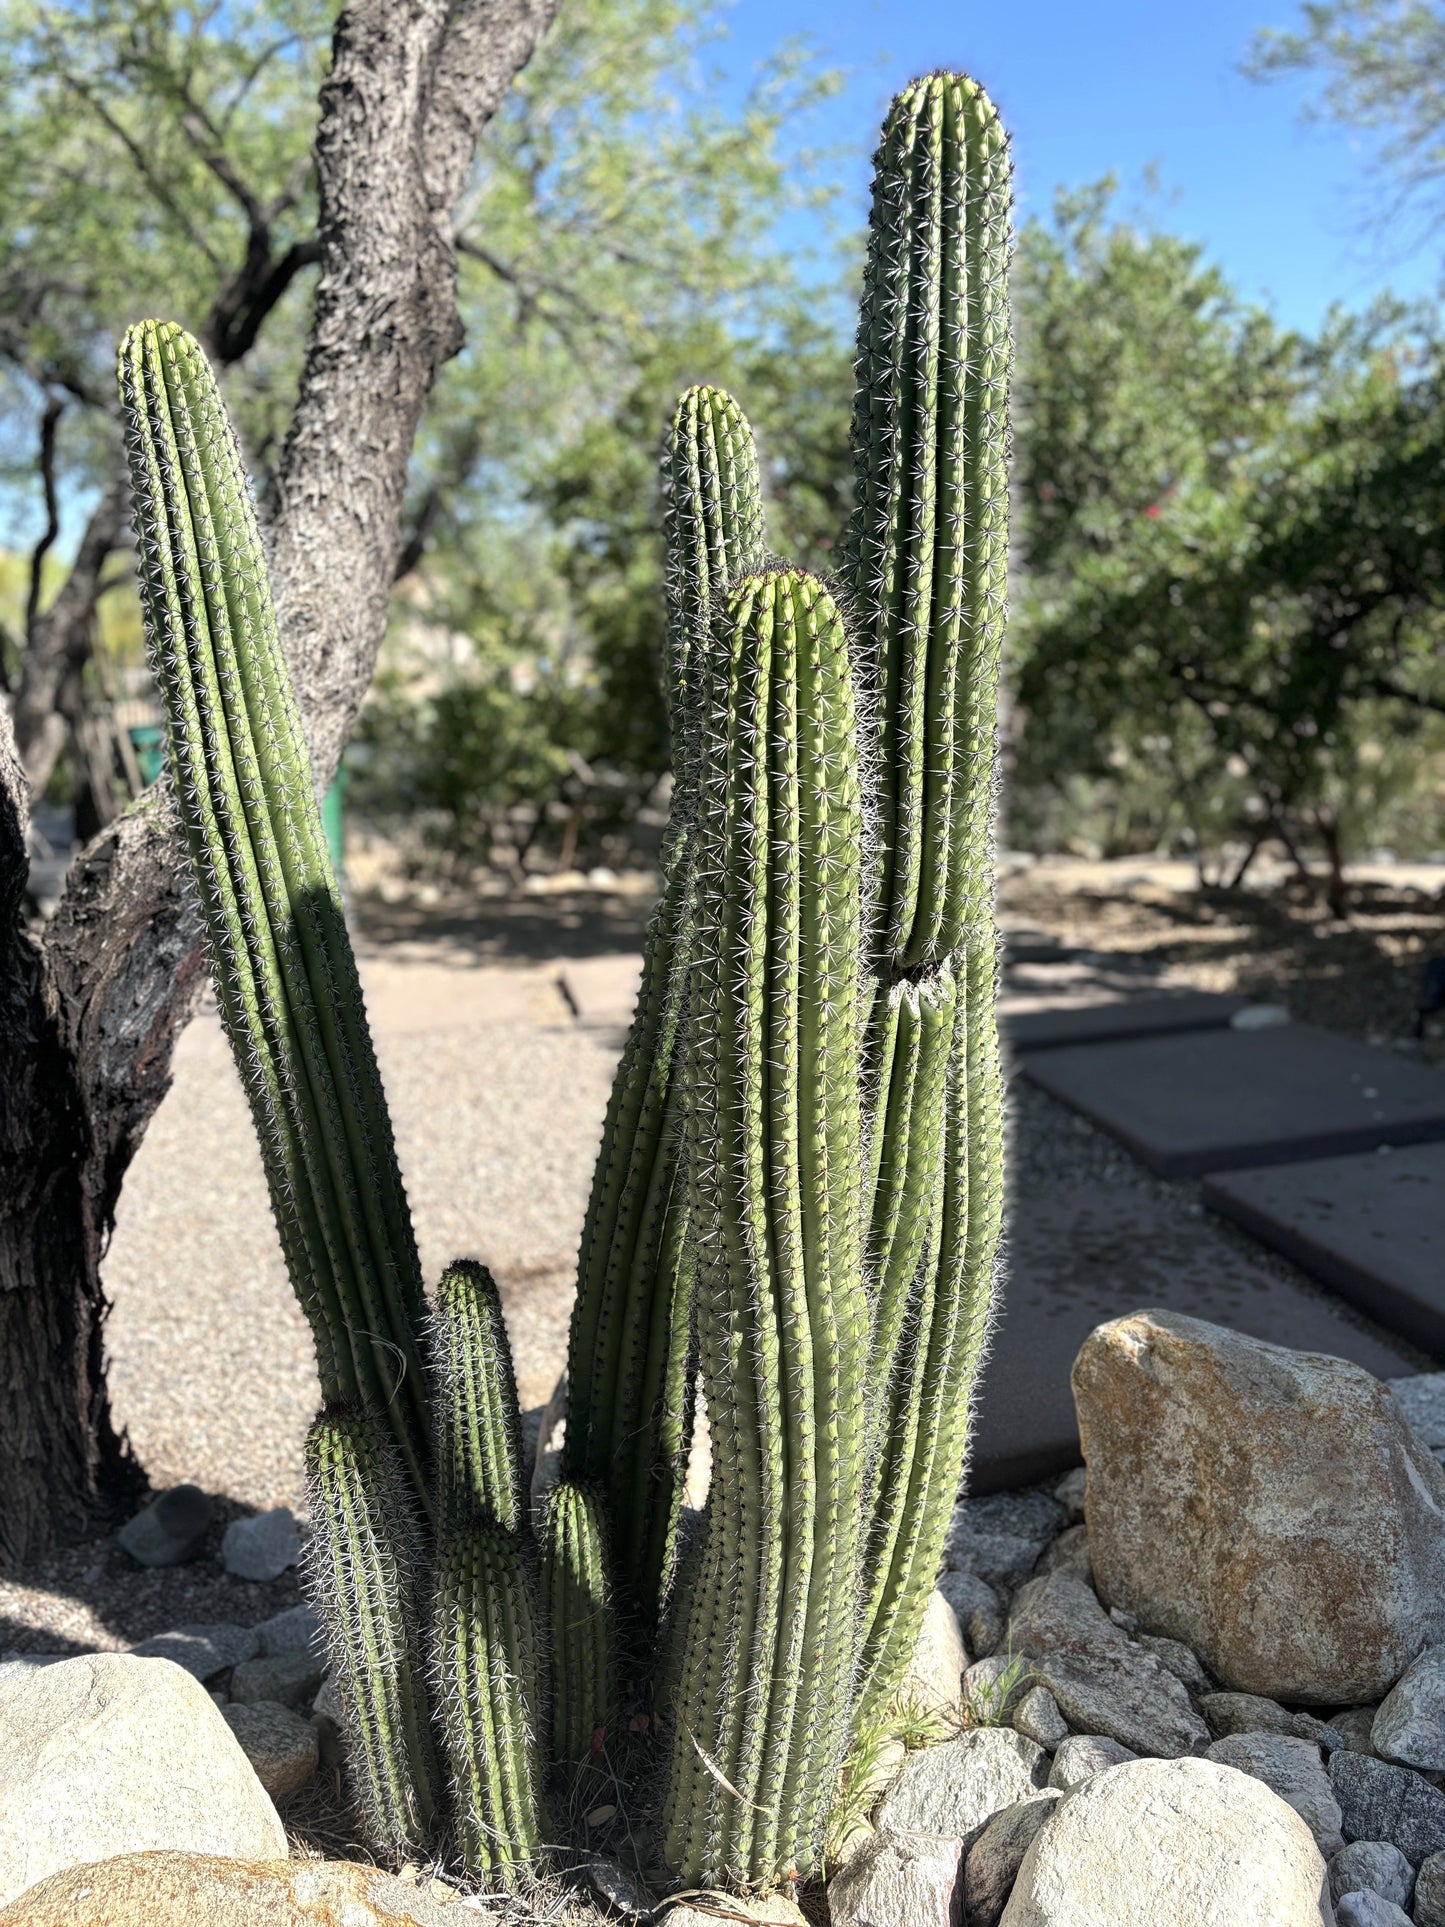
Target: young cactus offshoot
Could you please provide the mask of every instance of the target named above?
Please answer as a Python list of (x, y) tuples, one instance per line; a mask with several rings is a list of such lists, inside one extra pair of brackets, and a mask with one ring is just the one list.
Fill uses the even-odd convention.
[[(659, 1858), (680, 1881), (758, 1885), (820, 1868), (832, 1792), (852, 1737), (880, 1731), (920, 1629), (967, 1448), (970, 1397), (987, 1329), (1003, 1189), (991, 812), (1006, 543), (1008, 155), (996, 114), (973, 81), (941, 72), (917, 81), (894, 102), (877, 155), (851, 436), (858, 491), (835, 590), (765, 558), (757, 452), (738, 404), (717, 389), (689, 388), (673, 421), (664, 463), (669, 702), (677, 782), (637, 1015), (614, 1089), (582, 1240), (562, 1472), (533, 1543), (515, 1385), (497, 1288), (481, 1265), (454, 1264), (425, 1311), (413, 1235), (235, 441), (199, 347), (175, 327), (150, 321), (127, 335), (120, 357), (147, 629), (166, 708), (177, 809), (201, 900), (222, 1007), (252, 1105), (288, 1269), (313, 1328), (325, 1407), (308, 1440), (313, 1566), (361, 1816), (376, 1850), (401, 1858), (448, 1840), (472, 1875), (511, 1888), (528, 1879), (548, 1836), (543, 1783), (606, 1750), (609, 1773), (641, 1745), (658, 1746)], [(683, 1485), (699, 1385), (711, 1433), (712, 1477), (702, 1517), (684, 1520)], [(629, 1708), (627, 1745), (608, 1744), (618, 1707)]]

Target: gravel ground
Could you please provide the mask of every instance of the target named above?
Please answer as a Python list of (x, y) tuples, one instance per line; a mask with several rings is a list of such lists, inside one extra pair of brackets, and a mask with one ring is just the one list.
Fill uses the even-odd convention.
[[(607, 958), (617, 958), (622, 986), (645, 925), (647, 898), (635, 889), (496, 900), (362, 905), (360, 951), (426, 1275), (463, 1252), (487, 1259), (503, 1287), (525, 1407), (545, 1400), (563, 1358), (576, 1246), (614, 1060), (623, 1038), (623, 1009), (607, 1012)], [(114, 1307), (109, 1327), (113, 1405), (155, 1487), (192, 1480), (217, 1500), (214, 1540), (239, 1511), (286, 1503), (302, 1513), (301, 1440), (317, 1403), (309, 1337), (284, 1277), (244, 1100), (215, 1018), (200, 1017), (182, 1042), (174, 1083), (129, 1176), (104, 1274)], [(1348, 925), (1332, 923), (1295, 893), (1200, 893), (1182, 865), (1039, 864), (1009, 875), (1002, 898), (1012, 930), (1109, 956), (1129, 974), (1286, 1000), (1297, 1015), (1406, 1049), (1422, 957), (1443, 948), (1440, 901), (1426, 877), (1370, 880)], [(295, 1573), (262, 1588), (226, 1577), (212, 1558), (164, 1573), (139, 1571), (108, 1537), (60, 1553), (19, 1584), (0, 1584), (0, 1651), (117, 1647), (183, 1621), (259, 1620), (297, 1598)], [(1156, 1180), (1106, 1136), (1022, 1082), (1012, 1096), (1014, 1196), (1096, 1179), (1140, 1185), (1182, 1217), (1200, 1215), (1197, 1186)], [(558, 982), (561, 956), (586, 961), (589, 1021), (577, 1022)], [(1210, 1234), (1245, 1241), (1242, 1234), (1211, 1220)], [(1282, 1259), (1263, 1259), (1301, 1281)]]

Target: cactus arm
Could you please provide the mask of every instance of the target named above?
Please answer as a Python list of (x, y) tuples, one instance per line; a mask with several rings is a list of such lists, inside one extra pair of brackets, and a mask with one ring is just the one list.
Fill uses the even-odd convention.
[(427, 1404), (413, 1336), (421, 1295), (419, 1266), (361, 998), (270, 605), (260, 541), (236, 444), (205, 358), (190, 337), (166, 323), (133, 327), (121, 346), (119, 368), (142, 562), (142, 602), (166, 710), (177, 803), (198, 880), (219, 996), (256, 1121), (284, 1252), (316, 1335), (318, 1363), (327, 1397), (362, 1396), (386, 1410), (420, 1498), (424, 1491)]
[(758, 1881), (813, 1864), (827, 1787), (845, 1729), (854, 1635), (853, 1575), (863, 1476), (862, 1380), (868, 1344), (859, 1252), (862, 1177), (858, 995), (861, 936), (861, 809), (849, 658), (840, 620), (818, 583), (784, 574), (743, 582), (728, 601), (726, 643), (712, 663), (704, 742), (708, 780), (699, 815), (699, 927), (714, 934), (700, 949), (689, 1055), (689, 1174), (699, 1274), (697, 1305), (702, 1370), (715, 1451), (705, 1547), (692, 1597), (676, 1701), (678, 1734), (664, 1819), (667, 1861), (688, 1878)]
[(588, 1759), (602, 1742), (614, 1700), (612, 1602), (603, 1509), (595, 1492), (565, 1479), (549, 1495), (542, 1524), (542, 1613), (552, 1654), (551, 1757), (554, 1762), (576, 1765)]
[(988, 97), (968, 78), (934, 73), (904, 90), (890, 112), (876, 160), (852, 434), (858, 493), (844, 561), (860, 616), (861, 639), (881, 690), (878, 736), (882, 940), (886, 956), (909, 968), (944, 957), (960, 942), (966, 912), (988, 888), (989, 851), (976, 832), (992, 779), (993, 698), (1002, 628), (1007, 505), (1005, 398), (1009, 345), (1004, 279), (1009, 235), (1010, 175), (1006, 139)]
[(434, 1824), (438, 1778), (429, 1725), (424, 1677), (414, 1654), (416, 1602), (411, 1530), (400, 1475), (386, 1434), (372, 1416), (329, 1408), (312, 1424), (305, 1449), (312, 1525), (311, 1583), (321, 1602), (330, 1663), (346, 1716), (348, 1760), (359, 1810), (372, 1846), (397, 1858), (426, 1849)]
[(487, 1267), (462, 1259), (447, 1267), (438, 1286), (431, 1331), (438, 1519), (444, 1531), (479, 1522), (495, 1523), (508, 1532), (518, 1532), (523, 1524), (522, 1435), (512, 1358), (499, 1292)]
[(538, 1678), (534, 1612), (525, 1557), (519, 1538), (493, 1525), (474, 1525), (448, 1536), (439, 1559), (433, 1629), (433, 1675), (442, 1752), (448, 1768), (455, 1844), (466, 1869), (509, 1890), (524, 1882), (543, 1847), (544, 1802), (536, 1726)]
[(727, 580), (761, 564), (762, 516), (757, 457), (749, 427), (735, 401), (720, 390), (694, 387), (680, 399), (663, 464), (668, 604), (667, 693), (674, 740), (675, 790), (663, 866), (668, 883), (649, 930), (637, 1012), (613, 1090), (582, 1241), (578, 1291), (569, 1344), (569, 1399), (564, 1463), (568, 1476), (595, 1484), (607, 1498), (619, 1584), (646, 1624), (656, 1623), (668, 1585), (691, 1426), (689, 1295), (692, 1275), (675, 1175), (681, 1132), (674, 1069), (693, 946), (694, 673), (707, 644), (711, 611)]

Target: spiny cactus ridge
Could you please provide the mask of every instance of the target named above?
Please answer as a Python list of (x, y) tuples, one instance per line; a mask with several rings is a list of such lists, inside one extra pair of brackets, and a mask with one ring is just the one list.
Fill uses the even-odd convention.
[(668, 1592), (692, 1426), (691, 1273), (684, 1189), (679, 1173), (681, 1102), (675, 1067), (693, 951), (697, 747), (695, 680), (709, 647), (711, 616), (729, 582), (762, 565), (762, 517), (758, 463), (751, 433), (734, 399), (716, 388), (692, 388), (680, 400), (664, 453), (664, 518), (668, 612), (666, 685), (675, 752), (675, 794), (664, 861), (667, 884), (648, 931), (638, 1007), (613, 1089), (583, 1235), (570, 1343), (565, 1465), (569, 1477), (594, 1483), (605, 1497), (617, 1577), (628, 1604), (647, 1626), (657, 1622)]
[(604, 1516), (597, 1494), (585, 1486), (563, 1479), (547, 1497), (542, 1526), (542, 1610), (552, 1655), (551, 1757), (559, 1763), (578, 1764), (602, 1750), (615, 1694), (613, 1655), (613, 1609)]
[(350, 1776), (370, 1843), (378, 1851), (404, 1858), (430, 1846), (437, 1815), (439, 1785), (424, 1670), (420, 1662), (417, 1586), (418, 1546), (393, 1450), (382, 1426), (367, 1413), (327, 1408), (311, 1426), (305, 1451), (312, 1527), (310, 1581), (321, 1606), (331, 1673), (345, 1712)]
[(458, 1856), (469, 1871), (509, 1889), (525, 1877), (546, 1841), (545, 1799), (537, 1717), (542, 1690), (529, 1558), (520, 1536), (487, 1523), (450, 1531), (438, 1554), (432, 1635), (433, 1683), (441, 1741), (451, 1792), (451, 1825)]
[(165, 703), (173, 791), (199, 892), (217, 993), (257, 1128), (275, 1216), (294, 1289), (312, 1325), (324, 1398), (385, 1411), (418, 1497), (425, 1503), (427, 1412), (417, 1342), (423, 1307), (420, 1266), (356, 971), (312, 784), (310, 764), (275, 625), (262, 547), (240, 454), (210, 369), (196, 341), (173, 324), (146, 321), (130, 329), (120, 346), (119, 376), (133, 489), (142, 599), (151, 658)]
[(853, 686), (844, 628), (828, 593), (813, 579), (790, 572), (747, 579), (734, 591), (704, 685), (698, 875), (699, 948), (687, 1063), (689, 1180), (697, 1258), (702, 1383), (712, 1426), (713, 1467), (701, 1580), (693, 1597), (675, 1714), (679, 1732), (665, 1817), (667, 1861), (692, 1879), (759, 1881), (813, 1862), (848, 1724), (858, 1525), (864, 1478), (863, 1382), (869, 1338), (861, 1268), (861, 1122), (858, 1002), (863, 935), (862, 810)]
[[(307, 1441), (313, 1567), (362, 1815), (377, 1851), (402, 1857), (449, 1837), (471, 1873), (509, 1889), (525, 1881), (547, 1837), (542, 1757), (571, 1770), (603, 1749), (628, 1666), (656, 1642), (653, 1707), (665, 1749), (660, 1858), (682, 1881), (754, 1885), (818, 1869), (833, 1788), (851, 1736), (885, 1714), (917, 1638), (967, 1448), (969, 1401), (987, 1330), (1003, 1186), (990, 810), (1006, 545), (1008, 152), (994, 109), (971, 79), (934, 73), (894, 102), (876, 159), (852, 433), (857, 495), (836, 589), (765, 561), (757, 452), (738, 405), (716, 388), (684, 394), (664, 452), (668, 697), (676, 784), (637, 1012), (611, 1098), (580, 1254), (562, 1473), (531, 1540), (515, 1382), (495, 1283), (470, 1261), (448, 1268), (428, 1316), (393, 1143), (236, 445), (202, 352), (179, 328), (146, 322), (126, 335), (120, 358), (147, 630), (166, 705), (175, 797), (204, 912), (218, 992), (255, 1116), (287, 1265), (314, 1332), (325, 1406)], [(707, 1408), (713, 1469), (703, 1518), (681, 1525), (696, 1380)]]

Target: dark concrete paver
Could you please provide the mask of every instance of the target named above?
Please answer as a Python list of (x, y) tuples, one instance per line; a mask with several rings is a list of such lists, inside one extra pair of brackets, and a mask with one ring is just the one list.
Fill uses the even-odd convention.
[(1019, 1073), (1111, 1132), (1153, 1170), (1164, 1176), (1185, 1176), (1371, 1150), (1381, 1143), (1406, 1144), (1445, 1139), (1445, 1075), (1313, 1026), (1292, 1024), (1259, 1031), (1222, 1030), (1029, 1053)]
[(1001, 1027), (1006, 1042), (1015, 1054), (1044, 1049), (1222, 1028), (1244, 1004), (1244, 999), (1213, 993), (1186, 991), (1101, 999), (1091, 1002), (1048, 1005), (1037, 1009), (1005, 1008)]
[(1033, 1195), (1012, 1215), (1001, 1313), (983, 1375), (967, 1488), (974, 1492), (998, 1491), (1041, 1478), (1079, 1462), (1080, 1454), (1069, 1375), (1077, 1350), (1097, 1323), (1145, 1308), (1168, 1308), (1290, 1347), (1345, 1357), (1383, 1378), (1409, 1375), (1413, 1364), (1330, 1308), (1329, 1303), (1255, 1263), (1207, 1220), (1171, 1213), (1138, 1187), (1120, 1184), (1081, 1186), (1050, 1196)]
[(1203, 1196), (1212, 1207), (1288, 1257), (1381, 1323), (1431, 1352), (1445, 1356), (1445, 1144), (1432, 1144), (1218, 1175), (1206, 1181)]

